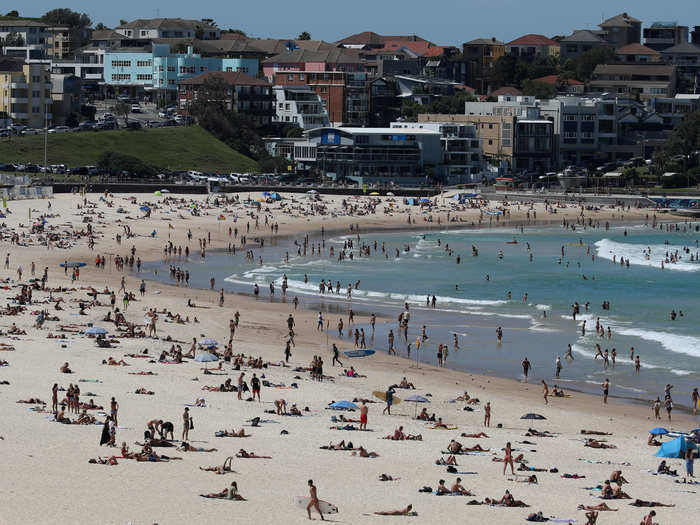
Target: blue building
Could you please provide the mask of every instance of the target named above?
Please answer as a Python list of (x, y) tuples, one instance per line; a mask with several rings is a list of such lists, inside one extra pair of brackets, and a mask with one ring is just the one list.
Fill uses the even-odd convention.
[(239, 72), (256, 76), (258, 71), (258, 60), (254, 58), (240, 58), (206, 57), (193, 53), (193, 48), (189, 45), (186, 53), (172, 53), (169, 44), (154, 44), (149, 48), (122, 48), (117, 51), (107, 50), (104, 55), (104, 86), (116, 94), (125, 94), (138, 97), (151, 92), (156, 92), (170, 99), (176, 98), (178, 82), (210, 71)]

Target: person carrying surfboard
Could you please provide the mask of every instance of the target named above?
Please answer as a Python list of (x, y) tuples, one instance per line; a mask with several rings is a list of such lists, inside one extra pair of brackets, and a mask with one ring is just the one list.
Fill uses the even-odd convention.
[(314, 508), (317, 510), (322, 520), (324, 520), (323, 514), (320, 508), (319, 502), (317, 494), (317, 489), (313, 483), (313, 480), (308, 480), (309, 492), (310, 500), (306, 508), (308, 515), (309, 519), (311, 519), (311, 509)]

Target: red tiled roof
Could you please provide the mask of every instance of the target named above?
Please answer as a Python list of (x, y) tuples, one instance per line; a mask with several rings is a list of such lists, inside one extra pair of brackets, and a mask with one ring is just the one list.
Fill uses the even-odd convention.
[(430, 57), (435, 57), (443, 55), (446, 49), (447, 49), (453, 46), (438, 46), (426, 41), (413, 41), (389, 40), (384, 43), (384, 46), (376, 51), (393, 51), (405, 48), (419, 56)]
[[(542, 77), (532, 80), (535, 82), (543, 83), (547, 84), (556, 85), (560, 78), (556, 75), (550, 75)], [(583, 85), (583, 82), (574, 79), (568, 78), (570, 79), (565, 79), (568, 86), (577, 85)]]
[(270, 86), (270, 83), (262, 79), (256, 78), (241, 72), (223, 72), (216, 71), (212, 72), (207, 72), (178, 82), (178, 84), (191, 85), (202, 85), (206, 80), (214, 78), (221, 78), (229, 85), (260, 86)]
[(645, 46), (638, 43), (633, 43), (622, 47), (616, 50), (616, 54), (621, 55), (659, 55), (661, 54), (657, 51)]
[(528, 34), (514, 40), (505, 45), (521, 45), (544, 46), (554, 46), (559, 47), (559, 43), (545, 36), (536, 34)]

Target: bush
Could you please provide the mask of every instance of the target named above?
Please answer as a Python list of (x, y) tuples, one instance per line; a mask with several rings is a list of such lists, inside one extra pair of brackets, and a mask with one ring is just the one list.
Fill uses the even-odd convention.
[(125, 172), (135, 175), (145, 177), (150, 177), (155, 175), (158, 170), (154, 167), (147, 164), (135, 157), (110, 151), (104, 151), (97, 160), (97, 167), (111, 175), (119, 175)]

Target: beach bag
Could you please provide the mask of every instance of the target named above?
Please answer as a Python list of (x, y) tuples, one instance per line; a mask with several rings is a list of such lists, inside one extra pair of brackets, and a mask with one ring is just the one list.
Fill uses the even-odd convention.
[(190, 430), (194, 429), (194, 427), (193, 418), (190, 418), (189, 421), (189, 426)]

